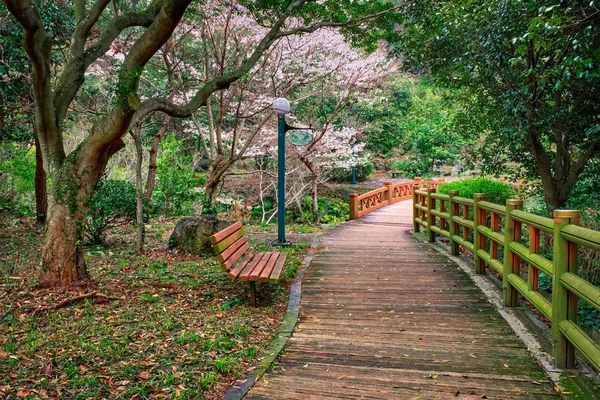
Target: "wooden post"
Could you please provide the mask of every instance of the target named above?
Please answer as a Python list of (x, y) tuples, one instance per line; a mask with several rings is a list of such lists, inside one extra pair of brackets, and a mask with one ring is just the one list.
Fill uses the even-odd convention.
[(252, 306), (256, 306), (256, 282), (254, 281), (249, 281), (250, 289), (250, 305)]
[(435, 242), (435, 232), (430, 228), (435, 225), (435, 221), (436, 221), (435, 217), (431, 212), (432, 209), (435, 209), (435, 199), (431, 198), (431, 193), (435, 193), (436, 189), (431, 188), (427, 188), (427, 212), (428, 234), (428, 238), (429, 242)]
[(510, 211), (522, 209), (523, 200), (510, 199), (506, 201), (505, 230), (504, 263), (502, 282), (504, 294), (504, 303), (506, 307), (511, 307), (516, 306), (518, 301), (517, 290), (511, 286), (507, 278), (509, 274), (516, 272), (518, 274), (520, 259), (510, 251), (509, 246), (511, 242), (519, 241), (521, 236), (520, 229), (520, 223), (512, 219), (510, 215)]
[(413, 197), (413, 228), (415, 233), (419, 232), (420, 230), (420, 226), (416, 221), (416, 219), (420, 216), (419, 211), (416, 206), (419, 202), (419, 197), (417, 193), (418, 189), (419, 191), (419, 186), (415, 184), (412, 185)]
[(480, 225), (486, 225), (486, 212), (478, 206), (478, 203), (486, 199), (486, 194), (482, 193), (478, 193), (474, 195), (474, 216), (473, 220), (474, 224), (473, 234), (474, 238), (474, 246), (473, 255), (475, 263), (475, 270), (477, 274), (485, 274), (485, 264), (484, 260), (479, 257), (478, 253), (478, 249), (486, 249), (486, 239), (484, 235), (478, 232), (477, 227)]
[(386, 181), (385, 180), (384, 185), (387, 189), (386, 195), (387, 199), (388, 205), (391, 205), (393, 202), (393, 183), (390, 181)]
[(357, 219), (358, 217), (358, 194), (356, 193), (350, 193), (349, 196), (349, 202), (350, 220)]
[(575, 348), (562, 334), (559, 329), (560, 321), (567, 320), (577, 324), (577, 296), (566, 289), (562, 284), (560, 280), (562, 274), (569, 272), (577, 274), (577, 264), (578, 252), (577, 245), (566, 240), (562, 237), (561, 232), (562, 228), (570, 224), (580, 225), (580, 216), (579, 211), (573, 210), (554, 210), (553, 259), (552, 296), (552, 328), (553, 355), (556, 366), (560, 368), (573, 368), (575, 364), (574, 353)]
[(419, 185), (420, 188), (423, 183), (423, 179), (420, 177), (415, 177), (414, 180), (415, 184)]
[(458, 196), (459, 192), (455, 190), (448, 191), (449, 201), (449, 214), (450, 218), (449, 223), (450, 241), (451, 255), (459, 255), (459, 246), (457, 242), (453, 240), (454, 235), (459, 235), (459, 226), (454, 220), (453, 222), (453, 217), (459, 213), (459, 203), (454, 203), (453, 198), (454, 196)]

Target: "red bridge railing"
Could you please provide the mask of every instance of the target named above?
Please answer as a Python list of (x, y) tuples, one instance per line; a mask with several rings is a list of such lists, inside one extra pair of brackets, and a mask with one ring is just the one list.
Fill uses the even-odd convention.
[(356, 219), (370, 212), (402, 200), (413, 199), (413, 186), (427, 185), (431, 188), (437, 188), (440, 184), (445, 183), (445, 178), (430, 181), (426, 181), (418, 177), (412, 181), (394, 184), (390, 181), (384, 182), (384, 187), (376, 189), (361, 195), (354, 193), (349, 195), (350, 219)]

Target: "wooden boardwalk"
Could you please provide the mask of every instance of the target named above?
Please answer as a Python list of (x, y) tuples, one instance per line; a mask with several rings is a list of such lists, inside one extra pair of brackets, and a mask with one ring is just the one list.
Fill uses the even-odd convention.
[(427, 244), (421, 243), (412, 237), (411, 201), (403, 201), (374, 212), (338, 227), (324, 236), (303, 283), (302, 316), (275, 369), (263, 376), (245, 398), (250, 399), (330, 399), (349, 398), (414, 399), (449, 398), (472, 399), (546, 398), (557, 397), (552, 384), (508, 325), (489, 303), (485, 296), (456, 264)]

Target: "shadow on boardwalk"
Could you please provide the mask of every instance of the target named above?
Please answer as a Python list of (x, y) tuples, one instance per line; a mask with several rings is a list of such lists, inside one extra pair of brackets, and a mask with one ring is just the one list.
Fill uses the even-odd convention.
[(261, 379), (245, 398), (250, 399), (318, 399), (341, 398), (426, 399), (435, 398), (470, 398), (474, 399), (545, 398), (557, 396), (552, 384), (511, 329), (466, 274), (453, 262), (426, 244), (419, 242), (411, 236), (411, 201), (405, 201), (387, 207), (336, 228), (325, 235), (303, 284), (302, 317), (276, 368)]

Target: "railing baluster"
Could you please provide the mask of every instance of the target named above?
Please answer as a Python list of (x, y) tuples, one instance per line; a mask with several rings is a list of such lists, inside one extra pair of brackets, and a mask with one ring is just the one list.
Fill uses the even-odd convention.
[(420, 216), (420, 212), (418, 208), (417, 209), (417, 204), (419, 204), (419, 196), (417, 193), (418, 189), (419, 189), (418, 185), (414, 184), (412, 185), (413, 205), (413, 228), (415, 233), (419, 232), (420, 230), (420, 224), (417, 223), (416, 220)]
[(474, 209), (473, 228), (474, 242), (473, 255), (475, 262), (475, 270), (477, 274), (481, 274), (485, 273), (485, 264), (484, 260), (480, 258), (478, 254), (478, 250), (482, 248), (486, 250), (486, 239), (484, 235), (478, 232), (478, 225), (486, 225), (486, 211), (478, 206), (478, 202), (485, 200), (486, 195), (482, 193), (478, 193), (474, 195), (474, 202), (473, 211)]
[[(495, 231), (495, 232), (499, 232), (499, 216), (497, 213), (493, 212), (491, 214), (491, 229)], [(497, 259), (498, 257), (498, 245), (499, 244), (494, 241), (492, 241), (491, 247), (491, 251), (492, 251), (491, 255), (493, 259)]]
[[(528, 275), (528, 290), (533, 291), (537, 291), (539, 287), (539, 271), (533, 264), (529, 264)], [(530, 239), (529, 248), (532, 253), (538, 253), (540, 248), (541, 231), (537, 228), (533, 226), (530, 226)]]
[(350, 220), (358, 218), (358, 193), (350, 193), (349, 196), (349, 202)]
[(520, 241), (521, 235), (521, 223), (512, 219), (510, 213), (511, 211), (522, 209), (523, 200), (509, 199), (506, 203), (505, 228), (504, 266), (503, 280), (504, 300), (505, 306), (510, 307), (516, 306), (518, 301), (517, 290), (508, 282), (508, 276), (512, 273), (519, 273), (519, 257), (512, 253), (509, 248), (511, 242), (516, 242)]
[(449, 220), (451, 254), (455, 256), (459, 254), (459, 247), (458, 243), (453, 239), (454, 235), (459, 236), (459, 226), (453, 219), (454, 216), (458, 216), (459, 212), (459, 203), (454, 203), (453, 198), (454, 196), (458, 196), (459, 192), (455, 190), (448, 191), (449, 199), (449, 208), (450, 222)]
[[(466, 204), (464, 204), (462, 208), (462, 217), (466, 220), (470, 219), (469, 218), (469, 206)], [(468, 241), (469, 233), (468, 227), (464, 226), (463, 227), (463, 239), (466, 241)]]
[(431, 198), (431, 193), (435, 193), (436, 189), (432, 188), (427, 188), (427, 194), (426, 198), (427, 202), (427, 212), (428, 234), (428, 238), (429, 242), (435, 242), (435, 232), (430, 228), (435, 225), (436, 218), (431, 212), (432, 209), (435, 209), (435, 199)]

